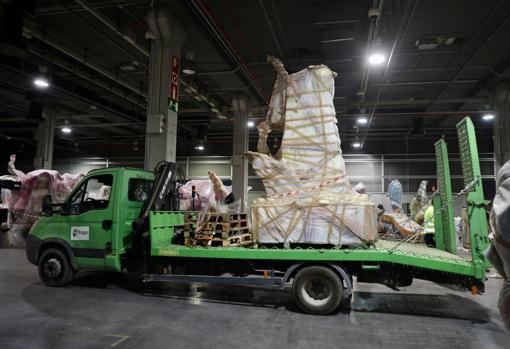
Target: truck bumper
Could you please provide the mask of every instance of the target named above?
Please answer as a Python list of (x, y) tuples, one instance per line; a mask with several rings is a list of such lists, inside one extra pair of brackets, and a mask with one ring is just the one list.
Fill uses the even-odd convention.
[(37, 255), (40, 247), (42, 243), (42, 240), (30, 234), (29, 234), (26, 240), (26, 255), (29, 262), (35, 265), (37, 265)]

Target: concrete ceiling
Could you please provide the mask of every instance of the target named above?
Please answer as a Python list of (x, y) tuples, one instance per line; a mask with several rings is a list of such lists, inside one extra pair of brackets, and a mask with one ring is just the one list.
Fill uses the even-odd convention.
[[(234, 93), (250, 94), (253, 119), (263, 119), (275, 77), (273, 69), (265, 62), (268, 53), (280, 57), (290, 73), (312, 64), (326, 64), (337, 73), (335, 103), (343, 142), (360, 136), (375, 144), (382, 139), (391, 140), (397, 137), (439, 137), (452, 131), (456, 122), (468, 113), (478, 121), (483, 113), (491, 109), (489, 91), (495, 84), (510, 77), (510, 2), (501, 0), (476, 1), (430, 0), (341, 1), (243, 0), (192, 0), (172, 2), (175, 14), (186, 27), (187, 40), (183, 48), (183, 62), (193, 67), (198, 74), (184, 78), (218, 100), (225, 115), (232, 116), (230, 101)], [(152, 0), (41, 0), (37, 1), (23, 0), (16, 3), (23, 13), (23, 43), (26, 47), (25, 53), (14, 57), (2, 54), (0, 65), (0, 135), (28, 139), (39, 121), (30, 116), (30, 105), (39, 101), (47, 108), (56, 110), (61, 117), (75, 125), (76, 132), (71, 139), (61, 135), (56, 144), (64, 147), (70, 142), (83, 144), (132, 143), (143, 149), (149, 58), (149, 46), (144, 37), (146, 31), (145, 14)], [(231, 142), (232, 126), (230, 122), (219, 120), (203, 105), (199, 103), (181, 86), (179, 121), (179, 144), (193, 145), (193, 140), (206, 134), (209, 140), (227, 145)], [(34, 91), (32, 80), (39, 72), (39, 66), (46, 66), (52, 81), (51, 91), (44, 95)], [(370, 45), (377, 45), (390, 59), (389, 64), (370, 69), (365, 62)], [(371, 7), (380, 7), (375, 33), (367, 12)], [(354, 128), (360, 114), (372, 119), (370, 127)], [(491, 138), (490, 126), (479, 123), (480, 137)]]

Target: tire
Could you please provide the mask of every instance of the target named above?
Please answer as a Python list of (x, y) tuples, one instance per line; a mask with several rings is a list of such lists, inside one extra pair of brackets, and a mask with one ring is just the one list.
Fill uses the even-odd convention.
[(508, 281), (505, 281), (500, 292), (498, 305), (504, 325), (505, 325), (507, 330), (510, 332), (510, 280), (506, 280)]
[(294, 280), (292, 288), (295, 301), (301, 310), (309, 314), (318, 315), (327, 315), (336, 311), (340, 305), (343, 299), (343, 285), (341, 280), (336, 273), (327, 267), (315, 266), (310, 266), (302, 269), (298, 272)]
[(66, 254), (61, 250), (57, 248), (49, 248), (43, 252), (38, 264), (39, 276), (45, 285), (53, 287), (62, 287), (70, 283), (74, 279), (74, 274)]

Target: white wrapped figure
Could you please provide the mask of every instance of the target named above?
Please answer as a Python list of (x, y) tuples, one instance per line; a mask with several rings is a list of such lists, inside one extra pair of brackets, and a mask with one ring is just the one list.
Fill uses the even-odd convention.
[[(310, 66), (294, 74), (288, 74), (280, 60), (270, 56), (269, 61), (276, 69), (277, 77), (266, 120), (257, 126), (259, 133), (258, 152), (248, 152), (247, 155), (255, 172), (262, 180), (268, 197), (254, 200), (251, 207), (252, 213), (253, 232), (256, 240), (263, 243), (283, 243), (287, 246), (291, 243), (314, 244), (355, 245), (374, 240), (376, 233), (375, 206), (366, 196), (353, 192), (346, 176), (345, 165), (342, 155), (333, 100), (334, 96), (334, 79), (337, 75), (325, 65)], [(266, 143), (268, 134), (274, 129), (283, 130), (281, 147), (273, 157)]]

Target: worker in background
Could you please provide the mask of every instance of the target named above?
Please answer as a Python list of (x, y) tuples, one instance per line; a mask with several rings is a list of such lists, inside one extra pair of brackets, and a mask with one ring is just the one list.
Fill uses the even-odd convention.
[(490, 222), (493, 233), (493, 238), (491, 241), (491, 245), (486, 253), (489, 260), (504, 280), (503, 284), (499, 297), (499, 306), (500, 312), (506, 327), (510, 332), (510, 160), (497, 172), (496, 183), (496, 192), (490, 217)]
[(434, 236), (435, 232), (434, 221), (434, 208), (432, 204), (430, 204), (428, 208), (426, 210), (424, 214), (424, 238), (425, 242), (428, 247), (435, 247), (435, 241)]

